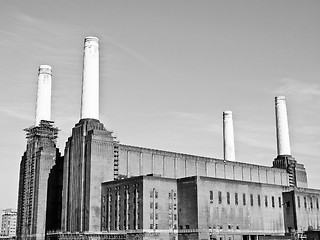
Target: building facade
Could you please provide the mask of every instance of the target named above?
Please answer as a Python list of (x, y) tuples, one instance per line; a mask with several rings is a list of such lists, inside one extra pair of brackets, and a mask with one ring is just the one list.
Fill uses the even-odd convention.
[(1, 231), (1, 233), (2, 236), (15, 237), (16, 235), (16, 225), (17, 215), (17, 211), (13, 209), (6, 209), (2, 211)]

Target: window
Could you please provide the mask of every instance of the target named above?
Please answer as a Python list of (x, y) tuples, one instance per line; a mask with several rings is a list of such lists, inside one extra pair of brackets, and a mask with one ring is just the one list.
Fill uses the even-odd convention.
[(253, 201), (254, 203), (253, 198), (253, 194), (250, 194), (250, 203), (252, 207), (253, 205)]
[(279, 202), (279, 208), (281, 208), (282, 202), (281, 201), (281, 197), (278, 198)]
[(274, 196), (272, 196), (272, 206), (274, 209), (275, 205)]
[(210, 191), (210, 199), (212, 202), (213, 198), (213, 191)]
[(235, 193), (235, 204), (238, 205), (238, 193)]
[(310, 197), (310, 208), (312, 209), (313, 208), (313, 204), (312, 197)]
[(155, 229), (158, 229), (158, 224), (155, 224)]
[(155, 191), (155, 198), (158, 198), (158, 193), (159, 192)]
[(154, 214), (152, 213), (150, 213), (150, 219), (153, 220), (154, 216)]
[(190, 229), (190, 226), (189, 225), (185, 225), (186, 230), (187, 229)]
[(177, 214), (174, 214), (174, 220), (177, 220)]
[(153, 224), (150, 224), (150, 229), (153, 229)]
[(155, 218), (157, 221), (158, 217), (158, 213), (155, 214)]
[(265, 206), (268, 207), (268, 199), (266, 195), (265, 198)]
[(231, 229), (232, 228), (231, 225), (228, 225), (228, 229)]
[(150, 194), (150, 198), (153, 198), (153, 191), (151, 189)]
[(319, 209), (319, 202), (317, 197), (316, 200), (316, 208)]
[(304, 207), (307, 208), (307, 204), (306, 197), (304, 197)]
[(231, 193), (227, 192), (227, 204), (230, 204), (230, 194)]
[(171, 198), (171, 192), (169, 192), (169, 198)]
[(218, 201), (220, 205), (222, 202), (222, 193), (220, 190), (218, 193)]
[(155, 209), (158, 209), (158, 202), (156, 202), (155, 205)]
[(258, 206), (262, 205), (261, 204), (260, 194), (259, 196), (258, 194)]
[(243, 193), (243, 205), (246, 205), (246, 194)]
[(150, 202), (150, 208), (153, 209), (153, 202)]

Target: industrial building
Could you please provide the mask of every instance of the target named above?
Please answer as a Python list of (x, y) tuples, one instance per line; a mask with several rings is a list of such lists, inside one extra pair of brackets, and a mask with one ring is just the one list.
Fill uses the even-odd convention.
[(278, 153), (271, 166), (263, 166), (235, 161), (235, 153), (232, 111), (223, 112), (223, 127), (224, 159), (210, 158), (121, 144), (104, 126), (99, 120), (99, 40), (95, 37), (87, 37), (84, 42), (83, 76), (82, 83), (81, 114), (79, 122), (73, 127), (71, 136), (67, 139), (63, 158), (55, 146), (58, 130), (50, 119), (51, 99), (51, 66), (40, 66), (38, 80), (37, 110), (35, 125), (27, 129), (27, 148), (21, 162), (19, 187), (17, 239), (167, 239), (254, 240), (269, 236), (289, 236), (309, 230), (320, 230), (319, 220), (320, 216), (319, 207), (320, 190), (308, 189), (306, 170), (303, 164), (297, 162), (291, 154), (285, 97), (279, 96), (275, 98), (277, 141)]

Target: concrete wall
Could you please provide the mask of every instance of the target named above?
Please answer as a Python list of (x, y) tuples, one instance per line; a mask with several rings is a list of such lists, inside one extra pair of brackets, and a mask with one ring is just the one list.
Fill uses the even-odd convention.
[[(194, 229), (198, 230), (198, 239), (209, 239), (210, 234), (217, 239), (221, 237), (226, 238), (230, 235), (233, 240), (241, 237), (238, 233), (250, 235), (279, 234), (285, 234), (282, 201), (282, 193), (284, 187), (275, 185), (254, 183), (202, 177), (192, 177), (178, 180), (179, 206), (182, 209), (179, 218), (179, 228), (184, 229), (180, 232), (187, 232), (183, 235), (188, 235), (188, 228), (190, 229), (189, 238), (196, 239), (192, 234)], [(260, 207), (257, 200), (259, 194), (262, 201)], [(253, 206), (251, 205), (250, 198), (251, 193), (253, 196)], [(219, 203), (219, 192), (221, 192), (221, 203)], [(267, 207), (265, 204), (265, 197), (267, 197)], [(243, 200), (243, 194), (245, 194), (245, 203)], [(228, 204), (227, 197), (230, 200)], [(280, 198), (281, 204), (278, 203)], [(274, 203), (272, 205), (272, 198)]]
[(290, 229), (295, 229), (299, 231), (304, 231), (318, 229), (320, 226), (320, 190), (309, 189), (301, 188), (297, 188), (297, 189), (286, 192), (283, 193), (284, 203), (285, 203), (284, 214), (286, 221), (286, 231), (290, 233)]
[(284, 186), (288, 186), (288, 175), (285, 170), (276, 168), (261, 166), (250, 164), (211, 158), (202, 157), (190, 155), (137, 147), (119, 144), (119, 174), (126, 177), (150, 174), (154, 174), (170, 178), (180, 178), (192, 176), (203, 176), (246, 181), (261, 183), (280, 185)]
[[(170, 236), (174, 234), (174, 229), (178, 224), (178, 201), (177, 184), (175, 179), (164, 178), (149, 176), (142, 176), (102, 183), (101, 196), (102, 201), (101, 216), (101, 225), (103, 231), (107, 230), (111, 231), (120, 230), (126, 230), (128, 233), (128, 239), (136, 239), (143, 236), (143, 239), (170, 239)], [(134, 200), (134, 192), (136, 188), (138, 191), (138, 208), (135, 207)], [(136, 209), (139, 212), (138, 225), (134, 225), (134, 215)], [(126, 210), (125, 197), (125, 191), (129, 191), (129, 196), (128, 201), (130, 206), (128, 206)], [(120, 204), (121, 208), (121, 211), (115, 211), (115, 206)], [(119, 215), (119, 222), (118, 226), (115, 226), (115, 220)], [(128, 224), (125, 225), (124, 219), (128, 219)], [(107, 203), (111, 206), (111, 210), (108, 210)], [(108, 227), (107, 219), (112, 224)], [(118, 203), (115, 202), (116, 198), (118, 199)], [(108, 198), (112, 200), (108, 203)], [(127, 214), (130, 214), (129, 219)]]

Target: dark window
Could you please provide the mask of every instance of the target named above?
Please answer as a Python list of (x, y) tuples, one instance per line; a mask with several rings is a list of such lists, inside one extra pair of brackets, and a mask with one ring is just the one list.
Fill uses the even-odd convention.
[(310, 208), (312, 209), (313, 208), (313, 204), (312, 197), (310, 197)]
[(297, 201), (299, 209), (301, 205), (300, 204), (300, 196), (297, 196)]
[(174, 220), (177, 220), (177, 214), (174, 214)]
[(318, 210), (319, 208), (319, 202), (317, 197), (316, 199), (316, 206)]
[(260, 194), (259, 196), (258, 194), (258, 206), (262, 205), (261, 204)]
[(235, 204), (238, 205), (238, 193), (235, 193)]
[(150, 198), (153, 198), (153, 191), (150, 191)]
[(230, 204), (230, 194), (231, 193), (227, 192), (227, 204)]
[(213, 200), (213, 191), (210, 191), (210, 200)]
[(153, 229), (153, 224), (150, 224), (150, 229)]
[(307, 204), (306, 197), (304, 197), (304, 207), (307, 208)]
[(158, 202), (156, 202), (155, 205), (155, 209), (158, 209)]
[(152, 213), (150, 213), (150, 219), (152, 220), (154, 216), (154, 214)]
[(275, 205), (274, 196), (272, 196), (272, 206), (274, 209)]
[(228, 225), (228, 229), (231, 229), (231, 225)]
[(153, 206), (153, 202), (150, 202), (150, 207), (152, 210)]
[(155, 229), (158, 229), (158, 224), (155, 224)]
[(158, 213), (155, 214), (155, 218), (157, 221), (158, 217)]
[(250, 203), (252, 207), (254, 202), (253, 199), (253, 194), (250, 194)]
[(220, 190), (218, 193), (218, 201), (220, 205), (222, 202), (222, 193)]
[(186, 230), (187, 229), (190, 229), (190, 226), (189, 225), (185, 225)]
[(266, 195), (265, 198), (265, 206), (268, 207), (268, 199)]
[(158, 193), (159, 192), (155, 191), (155, 198), (158, 198)]
[(246, 205), (246, 194), (243, 193), (243, 205)]
[(281, 208), (282, 202), (281, 201), (281, 197), (278, 198), (279, 202), (279, 208)]

